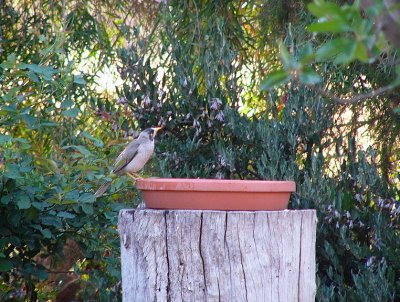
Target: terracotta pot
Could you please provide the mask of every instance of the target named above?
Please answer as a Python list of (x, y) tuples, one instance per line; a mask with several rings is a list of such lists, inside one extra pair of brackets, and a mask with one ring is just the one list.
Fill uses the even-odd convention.
[(165, 178), (149, 178), (138, 180), (136, 184), (137, 188), (142, 191), (144, 202), (148, 208), (163, 209), (211, 210), (282, 210), (287, 208), (288, 203), (291, 193), (295, 191), (297, 185), (292, 181), (272, 181), (250, 180), (231, 180), (209, 179), (187, 179)]

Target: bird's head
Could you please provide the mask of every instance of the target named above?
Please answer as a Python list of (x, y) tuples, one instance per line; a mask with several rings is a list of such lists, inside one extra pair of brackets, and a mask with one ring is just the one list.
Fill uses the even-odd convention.
[(143, 131), (140, 135), (141, 136), (143, 135), (148, 137), (151, 141), (153, 141), (155, 136), (158, 131), (162, 129), (162, 127), (151, 127), (153, 128), (148, 128)]

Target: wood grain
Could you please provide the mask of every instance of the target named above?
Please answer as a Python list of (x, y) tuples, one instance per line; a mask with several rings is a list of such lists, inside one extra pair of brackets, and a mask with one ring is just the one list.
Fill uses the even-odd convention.
[(300, 210), (261, 212), (189, 211), (170, 211), (143, 209), (121, 210), (119, 217), (119, 229), (121, 240), (122, 284), (124, 301), (269, 301), (315, 301), (315, 250), (316, 214), (314, 210)]

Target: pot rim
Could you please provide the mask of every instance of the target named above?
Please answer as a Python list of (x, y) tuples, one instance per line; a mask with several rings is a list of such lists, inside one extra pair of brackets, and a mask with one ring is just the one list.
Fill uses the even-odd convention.
[(296, 192), (296, 185), (294, 181), (261, 180), (242, 180), (220, 179), (205, 179), (183, 178), (148, 178), (146, 179), (138, 179), (136, 183), (137, 189), (145, 191), (202, 191), (225, 192), (283, 192)]

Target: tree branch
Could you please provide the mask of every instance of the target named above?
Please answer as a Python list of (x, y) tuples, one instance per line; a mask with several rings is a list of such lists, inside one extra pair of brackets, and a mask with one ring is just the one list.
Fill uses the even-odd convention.
[[(352, 104), (368, 99), (386, 94), (394, 88), (394, 84), (390, 84), (388, 85), (369, 92), (357, 95), (353, 97), (348, 97), (350, 98), (338, 96), (323, 89), (317, 86), (313, 85), (307, 85), (305, 86), (317, 93), (318, 93), (324, 97), (328, 98), (340, 104)], [(296, 84), (301, 84), (298, 80), (294, 80), (298, 83)]]

